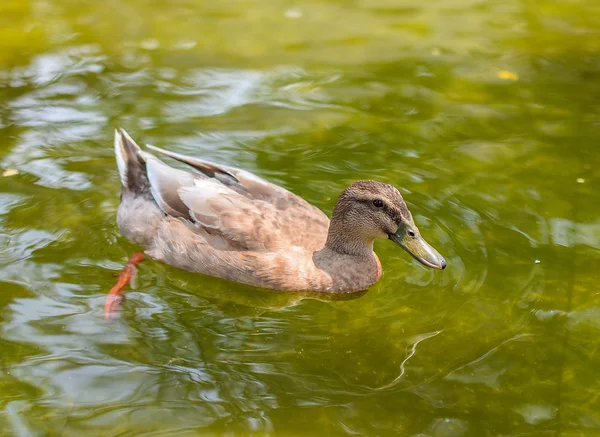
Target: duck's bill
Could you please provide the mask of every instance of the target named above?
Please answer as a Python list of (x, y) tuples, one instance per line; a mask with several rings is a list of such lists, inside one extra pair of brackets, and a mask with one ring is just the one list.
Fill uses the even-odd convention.
[(445, 269), (446, 265), (446, 262), (442, 256), (428, 243), (419, 235), (412, 237), (404, 233), (403, 234), (396, 233), (388, 235), (390, 239), (399, 245), (415, 259), (427, 267), (438, 269)]

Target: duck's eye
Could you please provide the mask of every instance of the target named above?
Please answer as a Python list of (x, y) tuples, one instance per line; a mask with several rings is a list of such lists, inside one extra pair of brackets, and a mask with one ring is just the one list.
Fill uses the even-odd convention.
[(375, 199), (374, 201), (373, 199), (373, 205), (378, 208), (383, 208), (384, 206), (384, 205), (383, 201), (379, 199)]

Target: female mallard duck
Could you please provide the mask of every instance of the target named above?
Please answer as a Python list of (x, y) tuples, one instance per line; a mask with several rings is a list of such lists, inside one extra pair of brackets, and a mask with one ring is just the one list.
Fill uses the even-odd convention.
[[(422, 238), (399, 191), (391, 185), (367, 180), (355, 182), (343, 191), (337, 201), (330, 221), (324, 213), (301, 198), (244, 170), (223, 166), (148, 146), (152, 150), (193, 167), (196, 171), (185, 171), (168, 166), (152, 154), (143, 151), (123, 129), (115, 134), (115, 152), (122, 185), (121, 201), (117, 218), (121, 233), (132, 241), (145, 247), (147, 256), (183, 269), (270, 289), (314, 291), (339, 293), (365, 290), (379, 280), (382, 274), (381, 264), (372, 247), (375, 238), (388, 238), (397, 243), (416, 259), (428, 267), (444, 269), (446, 264), (441, 255)], [(107, 316), (118, 302), (121, 290), (128, 282), (142, 255), (133, 256), (110, 295), (106, 306)]]

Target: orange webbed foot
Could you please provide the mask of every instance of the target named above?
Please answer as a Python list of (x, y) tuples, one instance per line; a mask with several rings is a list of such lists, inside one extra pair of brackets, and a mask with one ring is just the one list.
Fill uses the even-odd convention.
[(130, 283), (132, 278), (135, 273), (137, 266), (144, 258), (144, 252), (135, 252), (130, 258), (127, 264), (119, 274), (116, 285), (111, 289), (107, 297), (104, 309), (104, 317), (108, 320), (118, 309), (124, 295), (123, 289)]

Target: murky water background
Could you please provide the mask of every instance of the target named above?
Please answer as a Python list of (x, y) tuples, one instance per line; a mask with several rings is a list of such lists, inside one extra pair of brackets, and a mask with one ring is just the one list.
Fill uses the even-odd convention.
[[(0, 434), (10, 436), (400, 436), (415, 437), (600, 436), (600, 193), (600, 5), (597, 1), (365, 0), (274, 1), (4, 0), (0, 6), (0, 166), (6, 175), (0, 179)], [(117, 322), (102, 319), (104, 297), (135, 246), (118, 235), (115, 218), (120, 186), (112, 151), (113, 128), (122, 125), (139, 141), (242, 167), (289, 188), (330, 213), (338, 193), (354, 179), (373, 178), (400, 186), (424, 235), (449, 261), (445, 272), (426, 270), (388, 241), (376, 243), (385, 273), (383, 280), (362, 297), (346, 301), (319, 301), (302, 295), (266, 292), (188, 273), (151, 261), (144, 262)]]

